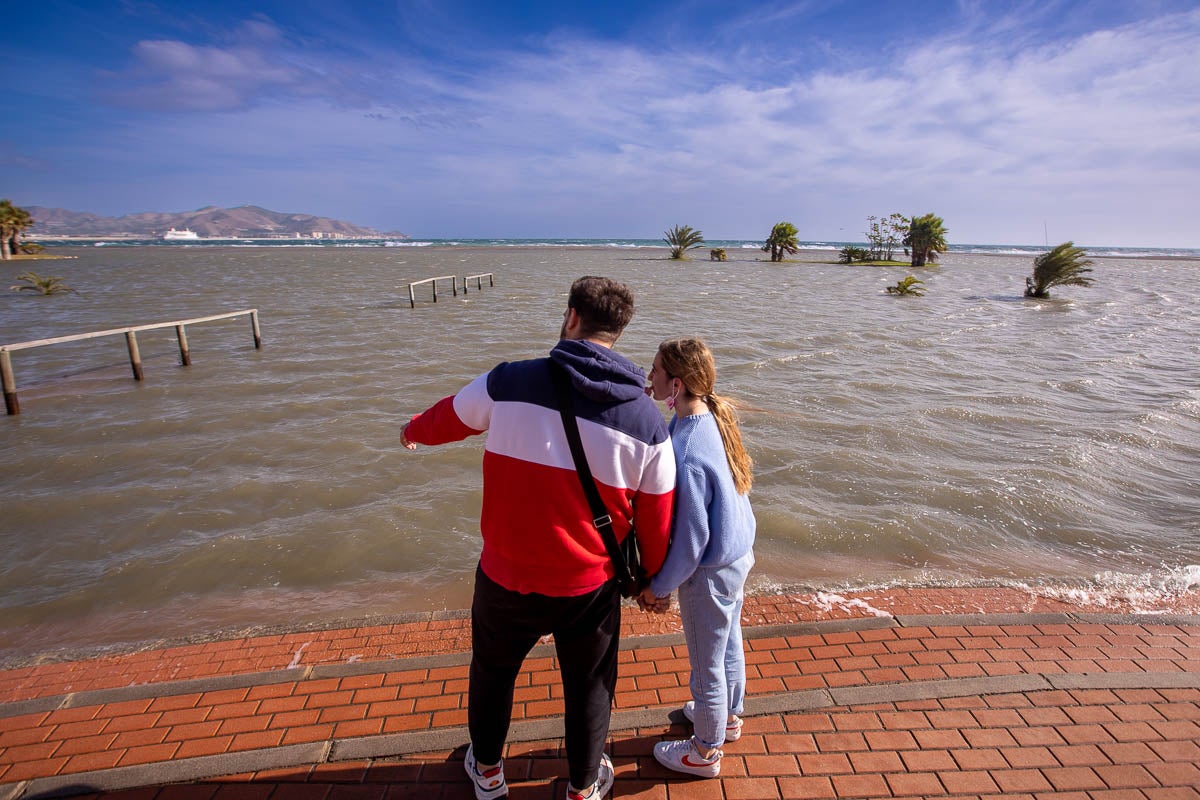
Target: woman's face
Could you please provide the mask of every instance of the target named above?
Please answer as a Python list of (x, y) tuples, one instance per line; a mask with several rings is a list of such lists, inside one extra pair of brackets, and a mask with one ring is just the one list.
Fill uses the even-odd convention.
[(648, 392), (653, 399), (662, 402), (675, 393), (675, 388), (671, 385), (674, 381), (663, 368), (660, 354), (656, 353), (648, 378), (649, 383)]

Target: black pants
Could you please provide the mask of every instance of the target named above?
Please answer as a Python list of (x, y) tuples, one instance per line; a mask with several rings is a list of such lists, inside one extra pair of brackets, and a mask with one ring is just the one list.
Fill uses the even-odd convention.
[(553, 633), (564, 691), (565, 713), (565, 744), (571, 785), (585, 789), (597, 780), (601, 755), (608, 736), (611, 707), (616, 683), (621, 604), (615, 580), (590, 593), (575, 597), (553, 597), (537, 594), (519, 594), (496, 584), (477, 567), (472, 610), (472, 657), (469, 681), (468, 724), (475, 757), (479, 763), (490, 764), (500, 762), (511, 719), (515, 681), (525, 657), (542, 636)]

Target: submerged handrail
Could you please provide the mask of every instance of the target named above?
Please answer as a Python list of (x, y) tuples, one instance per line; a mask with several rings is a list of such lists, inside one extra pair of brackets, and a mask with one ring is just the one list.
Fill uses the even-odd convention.
[(440, 276), (421, 280), (409, 283), (408, 287), (410, 299), (410, 307), (415, 309), (415, 300), (414, 287), (422, 284), (429, 283), (433, 283), (433, 300), (436, 304), (438, 297), (438, 281), (449, 280), (451, 283), (454, 296), (457, 297), (457, 277), (452, 276)]
[(171, 327), (175, 327), (179, 345), (182, 365), (187, 366), (191, 364), (190, 354), (185, 327), (189, 325), (250, 315), (255, 348), (261, 349), (262, 341), (257, 308), (182, 320), (125, 327), (16, 343), (0, 345), (0, 383), (2, 383), (7, 415), (15, 415), (21, 413), (17, 395), (15, 377), (11, 361), (11, 352), (67, 342), (84, 340), (122, 334), (125, 336), (134, 378), (139, 381), (143, 380), (142, 363), (136, 337), (136, 332)]
[(468, 282), (473, 279), (477, 281), (477, 290), (481, 291), (482, 287), (482, 277), (489, 277), (489, 286), (494, 288), (494, 274), (490, 272), (475, 275), (467, 276), (463, 278), (463, 282), (464, 296), (467, 292)]

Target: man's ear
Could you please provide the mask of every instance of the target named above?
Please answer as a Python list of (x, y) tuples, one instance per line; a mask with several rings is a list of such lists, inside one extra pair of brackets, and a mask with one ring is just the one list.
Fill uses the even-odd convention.
[(573, 308), (568, 307), (564, 324), (564, 331), (568, 334), (568, 338), (573, 338), (578, 334), (581, 321), (578, 312)]

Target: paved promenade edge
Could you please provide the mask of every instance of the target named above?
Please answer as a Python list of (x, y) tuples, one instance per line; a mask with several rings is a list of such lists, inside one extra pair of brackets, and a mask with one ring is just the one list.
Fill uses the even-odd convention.
[[(357, 736), (90, 771), (0, 784), (0, 800), (25, 800), (114, 791), (294, 767), (451, 750), (467, 742), (466, 727), (456, 726), (373, 736)], [(1076, 674), (1029, 674), (914, 681), (767, 693), (747, 698), (746, 718), (871, 704), (1061, 690), (1162, 689), (1200, 689), (1200, 672), (1156, 672)], [(469, 652), (335, 665), (312, 665), (286, 670), (218, 676), (105, 689), (0, 704), (0, 718), (51, 710), (298, 681), (459, 666), (469, 663)], [(891, 628), (972, 628), (995, 626), (1083, 624), (1149, 626), (1159, 625), (1200, 626), (1200, 615), (1178, 614), (1052, 613), (917, 614), (754, 626), (744, 631), (747, 642), (779, 637), (816, 636)], [(676, 705), (613, 711), (612, 730), (616, 733), (684, 721)], [(515, 743), (561, 739), (562, 717), (514, 720), (509, 741)], [(621, 649), (666, 648), (683, 645), (681, 633), (625, 637)], [(553, 645), (539, 645), (529, 658), (552, 657)]]

